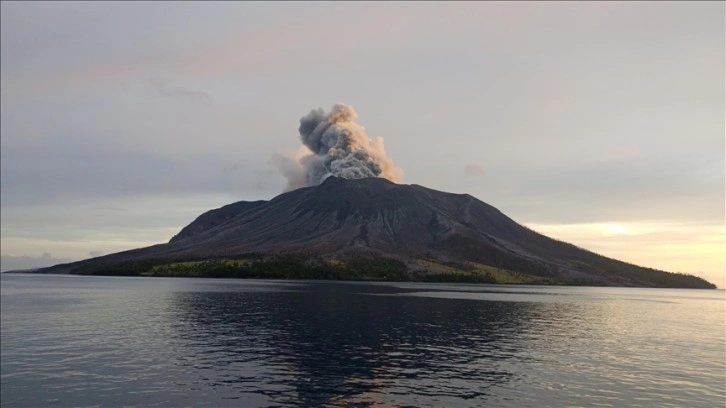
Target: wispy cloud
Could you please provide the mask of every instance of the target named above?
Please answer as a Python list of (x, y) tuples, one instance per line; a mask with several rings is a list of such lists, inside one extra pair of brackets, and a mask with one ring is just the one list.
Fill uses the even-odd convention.
[(161, 96), (167, 97), (178, 100), (187, 101), (204, 104), (205, 105), (211, 105), (213, 101), (210, 95), (203, 91), (190, 89), (175, 85), (170, 84), (167, 80), (160, 78), (148, 78), (144, 81), (152, 86)]

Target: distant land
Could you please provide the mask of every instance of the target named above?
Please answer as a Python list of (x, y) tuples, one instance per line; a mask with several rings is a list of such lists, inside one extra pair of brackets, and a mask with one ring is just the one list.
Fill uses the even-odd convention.
[(184, 228), (167, 243), (39, 269), (33, 272), (98, 275), (310, 279), (368, 280), (612, 286), (679, 288), (716, 288), (713, 284), (699, 277), (638, 266), (599, 255), (571, 244), (552, 239), (522, 226), (491, 206), (467, 194), (452, 194), (414, 185), (396, 184), (382, 178), (347, 179), (331, 176), (317, 186), (301, 188), (284, 193), (268, 201), (239, 202), (206, 212)]
[(72, 262), (72, 259), (64, 258), (58, 258), (54, 257), (49, 253), (43, 253), (40, 257), (24, 256), (20, 256), (4, 255), (0, 256), (0, 272), (12, 271), (26, 269), (30, 267), (37, 269), (38, 268), (47, 267), (62, 263)]

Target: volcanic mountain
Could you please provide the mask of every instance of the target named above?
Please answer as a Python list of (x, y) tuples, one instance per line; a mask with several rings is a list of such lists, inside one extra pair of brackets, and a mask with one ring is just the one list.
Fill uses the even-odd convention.
[(538, 278), (519, 282), (631, 286), (696, 287), (710, 288), (714, 286), (697, 277), (645, 268), (608, 258), (563, 242), (546, 237), (517, 223), (493, 207), (467, 194), (452, 194), (414, 185), (396, 184), (382, 178), (346, 179), (328, 176), (319, 186), (302, 188), (284, 193), (268, 201), (239, 202), (206, 212), (184, 228), (167, 243), (48, 268), (40, 272), (72, 272), (115, 263), (132, 261), (177, 262), (188, 260), (228, 259), (254, 254), (257, 259), (292, 254), (327, 264), (344, 264), (347, 260), (362, 256), (366, 259), (387, 259), (403, 265), (409, 277), (418, 277), (486, 273), (492, 282), (508, 282), (501, 276)]

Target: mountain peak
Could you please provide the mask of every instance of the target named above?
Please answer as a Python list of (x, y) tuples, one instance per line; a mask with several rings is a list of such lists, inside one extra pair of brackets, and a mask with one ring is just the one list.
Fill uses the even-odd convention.
[(432, 265), (455, 265), (459, 268), (492, 268), (563, 283), (583, 283), (600, 285), (708, 287), (708, 283), (692, 276), (657, 271), (604, 257), (570, 244), (551, 239), (522, 226), (493, 207), (467, 194), (451, 194), (416, 185), (397, 184), (382, 178), (345, 179), (330, 175), (319, 186), (302, 188), (284, 193), (268, 201), (238, 202), (204, 213), (183, 229), (166, 244), (124, 252), (82, 262), (89, 263), (136, 259), (188, 259), (232, 257), (250, 253), (271, 254), (305, 254), (316, 257), (341, 256), (351, 250), (364, 250), (387, 258), (396, 259), (414, 268), (428, 268)]

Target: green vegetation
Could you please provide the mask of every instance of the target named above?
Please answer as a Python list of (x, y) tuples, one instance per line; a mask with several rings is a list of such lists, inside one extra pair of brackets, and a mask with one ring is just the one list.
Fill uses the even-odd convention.
[(247, 254), (232, 258), (219, 258), (196, 260), (167, 260), (155, 259), (86, 264), (73, 270), (72, 274), (87, 275), (119, 276), (182, 277), (281, 279), (322, 279), (333, 280), (451, 282), (516, 284), (558, 284), (553, 279), (521, 273), (477, 263), (445, 263), (438, 261), (420, 259), (415, 261), (410, 271), (406, 264), (400, 260), (382, 257), (371, 254), (359, 254), (347, 256), (342, 259), (330, 257), (312, 257), (299, 254), (271, 255)]
[(456, 282), (479, 283), (504, 284), (538, 284), (545, 285), (560, 284), (560, 282), (552, 278), (526, 274), (473, 262), (455, 263), (443, 263), (430, 260), (420, 260), (416, 261), (417, 266), (424, 268), (424, 271), (418, 271), (418, 280), (430, 282)]
[[(114, 276), (196, 277), (219, 278), (308, 279), (372, 281), (402, 281), (550, 285), (603, 285), (600, 281), (590, 280), (565, 281), (556, 277), (516, 271), (475, 262), (447, 262), (430, 259), (418, 259), (405, 263), (397, 259), (382, 257), (372, 253), (348, 254), (342, 257), (322, 256), (311, 256), (303, 254), (287, 254), (269, 255), (252, 253), (233, 257), (205, 259), (152, 259), (98, 263), (87, 263), (71, 271), (72, 274)], [(622, 269), (606, 273), (603, 267), (600, 273), (615, 282), (622, 281), (624, 285), (633, 280), (643, 286), (657, 287), (710, 288), (711, 284), (691, 275), (672, 273), (637, 267), (620, 262)]]
[(71, 271), (72, 274), (87, 275), (116, 276), (138, 276), (161, 263), (161, 261), (147, 260), (137, 260), (133, 261), (125, 261), (101, 263), (98, 264), (92, 263), (85, 264)]
[(369, 280), (403, 281), (409, 278), (406, 266), (403, 262), (393, 259), (362, 255), (343, 260), (304, 256), (295, 254), (273, 255), (262, 257), (253, 254), (232, 258), (220, 258), (201, 260), (158, 260), (126, 261), (98, 264), (85, 264), (70, 273), (85, 275), (146, 276), (181, 277), (235, 278), (284, 279)]
[(543, 285), (554, 285), (563, 283), (552, 277), (546, 277), (522, 273), (506, 269), (492, 267), (492, 266), (472, 262), (466, 264), (480, 273), (486, 273), (491, 275), (495, 279), (496, 283), (503, 284), (520, 284)]

